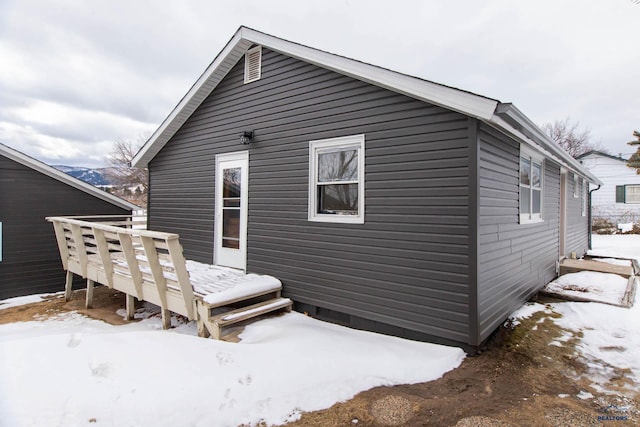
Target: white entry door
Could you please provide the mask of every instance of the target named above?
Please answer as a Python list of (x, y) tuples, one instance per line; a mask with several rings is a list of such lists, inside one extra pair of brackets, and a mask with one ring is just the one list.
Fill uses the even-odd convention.
[(215, 245), (214, 260), (215, 264), (246, 270), (247, 217), (248, 179), (248, 150), (235, 153), (216, 155), (215, 198)]

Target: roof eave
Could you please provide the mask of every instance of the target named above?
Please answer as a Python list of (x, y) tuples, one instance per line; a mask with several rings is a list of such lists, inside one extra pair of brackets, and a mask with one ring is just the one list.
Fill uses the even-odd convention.
[(146, 167), (151, 160), (164, 146), (253, 44), (261, 45), (275, 51), (389, 90), (487, 121), (492, 117), (499, 102), (495, 100), (376, 66), (285, 40), (245, 27), (240, 27), (231, 39), (140, 150), (132, 160), (132, 165), (136, 167)]
[(110, 194), (72, 176), (58, 170), (35, 159), (25, 154), (15, 150), (0, 143), (0, 154), (14, 161), (61, 182), (105, 201), (126, 210), (137, 210), (141, 208), (127, 201)]
[(544, 153), (562, 165), (573, 171), (577, 172), (591, 182), (598, 185), (602, 185), (601, 181), (553, 141), (536, 125), (516, 107), (510, 103), (500, 103), (497, 107), (493, 116), (488, 122), (500, 128), (509, 133), (517, 139)]

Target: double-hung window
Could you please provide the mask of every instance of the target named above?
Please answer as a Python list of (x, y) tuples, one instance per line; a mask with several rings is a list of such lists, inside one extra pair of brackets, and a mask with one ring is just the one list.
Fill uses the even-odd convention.
[(521, 146), (520, 159), (520, 173), (519, 178), (520, 202), (519, 206), (520, 218), (520, 223), (529, 223), (542, 221), (543, 188), (543, 162), (542, 157), (522, 147)]
[(616, 203), (624, 203), (635, 204), (640, 203), (640, 185), (636, 184), (631, 185), (622, 185), (616, 186)]
[(355, 223), (364, 223), (364, 135), (349, 136), (322, 140), (310, 141), (309, 146), (309, 194), (308, 217), (309, 221)]

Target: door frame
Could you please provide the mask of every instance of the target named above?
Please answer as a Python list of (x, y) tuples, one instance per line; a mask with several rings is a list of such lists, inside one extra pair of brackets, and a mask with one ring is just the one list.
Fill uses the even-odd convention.
[(560, 191), (559, 234), (559, 254), (558, 258), (561, 262), (565, 258), (566, 248), (567, 220), (567, 210), (568, 174), (568, 170), (561, 168), (560, 173)]
[[(217, 154), (215, 158), (215, 183), (214, 218), (214, 264), (240, 269), (246, 271), (247, 239), (248, 203), (249, 167), (249, 152), (247, 150), (221, 154)], [(222, 207), (222, 171), (224, 167), (224, 163), (230, 163), (229, 167), (241, 167), (241, 175), (240, 212), (239, 249), (222, 248), (222, 222), (223, 216)], [(234, 262), (226, 261), (230, 257), (235, 258)]]

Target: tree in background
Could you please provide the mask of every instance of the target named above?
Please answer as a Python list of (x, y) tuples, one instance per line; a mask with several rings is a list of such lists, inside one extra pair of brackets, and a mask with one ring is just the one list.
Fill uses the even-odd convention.
[(564, 120), (557, 120), (552, 123), (547, 123), (542, 126), (543, 131), (555, 142), (559, 145), (573, 157), (577, 157), (587, 152), (595, 150), (601, 150), (600, 144), (591, 142), (590, 129), (579, 129), (579, 122), (571, 123), (569, 117)]
[(113, 183), (114, 187), (111, 193), (123, 198), (145, 209), (147, 204), (148, 180), (148, 170), (144, 168), (131, 167), (131, 162), (133, 158), (145, 141), (146, 137), (140, 136), (137, 143), (125, 139), (119, 138), (114, 141), (114, 146), (113, 150), (107, 157), (108, 168), (106, 174), (109, 180)]
[(631, 156), (627, 162), (627, 166), (635, 169), (637, 174), (640, 174), (640, 132), (634, 130), (633, 135), (636, 140), (629, 141), (628, 145), (634, 146), (638, 146), (636, 152)]

